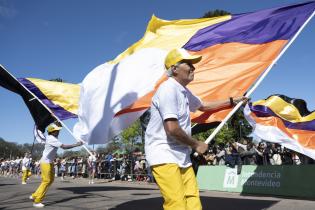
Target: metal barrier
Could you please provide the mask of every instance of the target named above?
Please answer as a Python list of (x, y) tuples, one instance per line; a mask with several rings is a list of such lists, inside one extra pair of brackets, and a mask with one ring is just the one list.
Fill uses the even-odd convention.
[[(106, 161), (102, 161), (97, 163), (95, 177), (101, 179), (110, 179), (114, 180), (133, 181), (152, 181), (153, 177), (149, 168), (148, 169), (142, 160), (140, 167), (135, 167), (137, 162), (130, 160), (120, 159), (122, 160)], [(77, 163), (67, 162), (66, 167), (65, 176), (81, 177), (85, 177), (84, 178), (89, 176), (88, 165), (86, 162)], [(56, 176), (61, 176), (60, 166), (61, 165), (55, 164), (55, 172)]]

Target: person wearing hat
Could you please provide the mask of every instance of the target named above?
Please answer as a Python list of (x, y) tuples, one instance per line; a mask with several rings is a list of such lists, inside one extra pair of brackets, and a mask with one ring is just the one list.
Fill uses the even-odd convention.
[[(151, 106), (151, 117), (145, 135), (145, 152), (148, 163), (151, 167), (153, 175), (159, 187), (164, 200), (163, 206), (164, 210), (202, 210), (197, 183), (190, 158), (191, 149), (194, 149), (197, 153), (202, 154), (208, 149), (208, 145), (191, 137), (191, 130), (190, 113), (197, 110), (204, 111), (208, 111), (231, 106), (231, 99), (221, 101), (211, 102), (203, 102), (185, 87), (194, 79), (194, 64), (198, 63), (202, 58), (202, 56), (189, 54), (184, 48), (170, 50), (165, 59), (165, 67), (167, 70), (168, 80), (164, 82), (160, 85), (152, 99)], [(236, 102), (245, 99), (241, 97), (235, 100)]]
[(31, 176), (30, 165), (31, 162), (30, 153), (26, 152), (24, 157), (22, 161), (22, 184), (27, 184), (26, 182), (29, 177)]
[(44, 203), (43, 205), (42, 202), (45, 196), (49, 186), (53, 183), (54, 179), (54, 166), (53, 162), (56, 156), (58, 148), (66, 149), (70, 149), (82, 145), (80, 141), (75, 144), (68, 145), (62, 144), (58, 139), (59, 131), (63, 128), (55, 123), (51, 123), (47, 128), (47, 130), (48, 136), (46, 137), (45, 148), (42, 157), (40, 161), (41, 174), (41, 178), (42, 180), (40, 185), (37, 189), (30, 197), (30, 199), (34, 201), (33, 206), (39, 208), (40, 208), (44, 207)]

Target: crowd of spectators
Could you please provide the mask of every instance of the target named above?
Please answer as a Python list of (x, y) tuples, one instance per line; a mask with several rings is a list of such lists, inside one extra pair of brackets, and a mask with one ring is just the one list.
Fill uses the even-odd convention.
[(89, 176), (89, 171), (94, 169), (96, 178), (102, 178), (115, 180), (130, 181), (136, 180), (139, 181), (152, 181), (152, 176), (149, 168), (146, 163), (144, 155), (140, 152), (136, 153), (126, 154), (96, 154), (95, 166), (91, 167), (87, 157), (78, 157), (67, 159), (61, 159), (57, 158), (54, 163), (55, 176), (61, 176), (62, 180), (65, 174), (72, 178), (81, 177), (85, 178)]
[(208, 152), (203, 156), (202, 165), (226, 165), (232, 167), (232, 168), (236, 165), (293, 165), (310, 164), (314, 164), (314, 160), (304, 155), (291, 150), (280, 145), (281, 144), (266, 142), (262, 141), (256, 144), (249, 140), (243, 139), (239, 142), (235, 142), (224, 144), (223, 143), (209, 146)]
[[(131, 181), (142, 181), (153, 182), (153, 177), (150, 168), (146, 165), (145, 155), (141, 152), (137, 151), (129, 154), (99, 154), (95, 153), (96, 158), (95, 163), (95, 167), (90, 167), (89, 157), (82, 157), (60, 158), (55, 159), (54, 164), (54, 169), (55, 177), (59, 177), (63, 180), (65, 180), (65, 176), (70, 177), (73, 179), (80, 177), (86, 178), (89, 177), (90, 170), (94, 169), (95, 173), (92, 175), (96, 178), (102, 178), (114, 180)], [(19, 177), (21, 173), (21, 161), (23, 160), (18, 157), (17, 158), (5, 159), (1, 159), (0, 166), (0, 175), (10, 177)], [(33, 175), (40, 175), (40, 161), (31, 160), (30, 169)]]
[[(308, 157), (277, 144), (263, 141), (256, 144), (249, 140), (244, 139), (238, 142), (224, 144), (222, 143), (210, 145), (208, 152), (198, 159), (198, 165), (226, 165), (233, 168), (236, 166), (247, 165), (291, 165), (314, 164), (314, 160)], [(128, 181), (142, 181), (153, 182), (153, 178), (151, 171), (146, 162), (145, 155), (139, 151), (128, 154), (96, 154), (96, 157), (93, 177), (101, 179), (106, 179)], [(81, 177), (85, 178), (89, 177), (90, 164), (87, 157), (74, 157), (70, 158), (57, 158), (54, 162), (55, 176), (64, 180), (65, 176), (73, 178)], [(5, 176), (18, 177), (21, 172), (21, 157), (7, 159), (1, 159), (0, 166), (0, 175)], [(32, 160), (30, 167), (32, 174), (36, 175), (40, 175), (40, 164), (39, 160)]]

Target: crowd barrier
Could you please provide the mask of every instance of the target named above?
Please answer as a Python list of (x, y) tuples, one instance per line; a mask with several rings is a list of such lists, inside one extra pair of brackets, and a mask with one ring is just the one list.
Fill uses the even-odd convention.
[[(97, 164), (95, 176), (97, 178), (104, 179), (108, 179), (128, 181), (152, 181), (152, 177), (151, 172), (147, 170), (146, 166), (142, 161), (141, 167), (135, 167), (135, 161), (126, 161), (116, 160), (114, 161), (103, 161)], [(79, 163), (75, 164), (70, 162), (68, 162), (65, 167), (66, 169), (65, 174), (66, 176), (83, 177), (85, 178), (88, 177), (88, 168), (87, 163)], [(54, 166), (56, 176), (61, 176), (60, 164)]]
[(258, 194), (287, 196), (291, 196), (305, 198), (315, 198), (315, 186), (314, 177), (315, 165), (300, 165), (264, 166), (245, 165), (239, 170), (237, 170), (237, 165), (235, 168), (231, 168), (224, 166), (200, 166), (198, 170), (197, 178), (200, 190), (202, 190), (236, 192), (247, 194)]

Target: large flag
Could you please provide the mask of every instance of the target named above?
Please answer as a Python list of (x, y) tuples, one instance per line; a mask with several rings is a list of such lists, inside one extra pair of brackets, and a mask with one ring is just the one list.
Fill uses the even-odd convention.
[[(133, 122), (150, 106), (151, 98), (159, 84), (165, 80), (164, 58), (169, 50), (182, 47), (194, 54), (203, 55), (202, 61), (196, 65), (195, 80), (189, 84), (188, 88), (203, 100), (208, 101), (220, 100), (243, 95), (254, 82), (279, 54), (283, 48), (299, 29), (315, 9), (315, 2), (309, 2), (280, 8), (276, 8), (236, 15), (230, 15), (212, 18), (166, 21), (153, 16), (148, 25), (143, 38), (114, 59), (97, 67), (86, 76), (82, 83), (78, 114), (79, 121), (74, 128), (74, 134), (91, 144), (105, 143)], [(192, 120), (199, 123), (220, 121), (225, 117), (229, 110), (218, 110), (212, 113), (197, 113), (192, 115)]]
[(20, 95), (23, 99), (29, 110), (36, 124), (38, 129), (43, 132), (48, 125), (56, 120), (52, 115), (31, 93), (33, 93), (37, 97), (52, 111), (54, 115), (58, 117), (59, 119), (64, 120), (77, 117), (78, 105), (80, 89), (79, 85), (44, 80), (32, 78), (16, 78), (0, 65), (0, 86), (1, 86)]
[(272, 95), (266, 99), (247, 104), (244, 110), (244, 115), (253, 128), (253, 133), (262, 139), (272, 142), (280, 144), (290, 149), (306, 155), (314, 159), (315, 159), (315, 111), (311, 112), (307, 109), (306, 102), (300, 99), (293, 99), (283, 95)]

